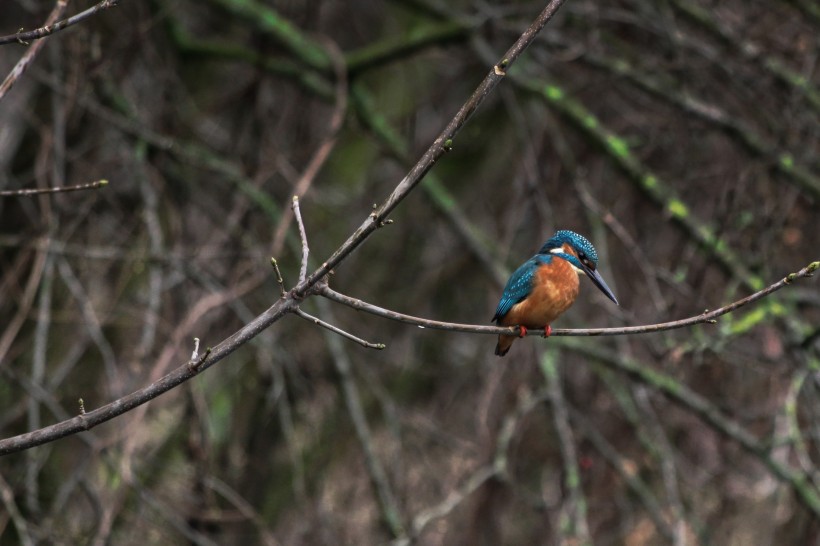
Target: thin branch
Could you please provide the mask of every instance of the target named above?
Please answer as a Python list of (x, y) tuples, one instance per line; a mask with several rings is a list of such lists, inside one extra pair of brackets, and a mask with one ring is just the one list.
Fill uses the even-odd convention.
[(28, 280), (17, 305), (17, 311), (8, 323), (7, 327), (0, 335), (0, 362), (3, 362), (15, 339), (20, 330), (25, 323), (31, 308), (43, 275), (47, 256), (47, 252), (45, 250), (36, 252)]
[(307, 273), (309, 250), (305, 227), (300, 212), (298, 195), (294, 195), (292, 201), (292, 209), (298, 225), (302, 249), (302, 257), (300, 269), (299, 280), (300, 283), (305, 281)]
[[(0, 86), (0, 101), (8, 91), (12, 87), (34, 59), (45, 42), (40, 41), (32, 44), (24, 55), (16, 64)], [(58, 0), (48, 17), (45, 24), (46, 27), (53, 25), (62, 14), (66, 8), (68, 0)]]
[(16, 42), (25, 45), (28, 41), (40, 39), (65, 29), (81, 22), (89, 18), (98, 12), (118, 5), (119, 0), (104, 0), (93, 6), (71, 17), (52, 24), (47, 21), (45, 26), (37, 29), (25, 32), (20, 32), (10, 35), (0, 37), (0, 45)]
[[(348, 105), (348, 90), (347, 69), (343, 55), (336, 43), (328, 39), (323, 40), (326, 52), (331, 60), (335, 75), (334, 100), (334, 108), (330, 120), (328, 133), (313, 154), (310, 160), (294, 186), (293, 192), (296, 197), (303, 197), (309, 189), (321, 169), (325, 164), (336, 144), (339, 132), (343, 124)], [(284, 244), (286, 231), (291, 219), (289, 212), (286, 208), (282, 214), (276, 230), (272, 247), (275, 254), (280, 253)], [(300, 282), (304, 279), (304, 275), (300, 277)]]
[[(394, 491), (376, 448), (377, 443), (374, 439), (367, 421), (361, 396), (352, 373), (352, 362), (341, 341), (335, 336), (326, 333), (325, 338), (340, 380), (344, 400), (363, 453), (368, 474), (381, 510), (381, 515), (394, 539), (404, 539), (407, 535), (403, 515)], [(325, 312), (332, 315), (328, 304)]]
[(278, 266), (278, 261), (274, 258), (270, 258), (271, 264), (274, 269), (276, 276), (276, 281), (280, 288), (281, 296), (284, 297), (286, 296), (286, 290), (281, 272)]
[[(715, 324), (717, 318), (765, 297), (800, 278), (811, 277), (820, 266), (820, 260), (811, 263), (796, 273), (792, 273), (770, 286), (751, 295), (715, 310), (681, 320), (640, 326), (605, 328), (575, 329), (551, 329), (551, 336), (607, 336), (641, 334), (677, 329), (703, 323)], [(415, 325), (421, 328), (427, 328), (458, 332), (495, 335), (503, 334), (510, 335), (521, 335), (518, 326), (504, 327), (445, 322), (421, 318), (382, 308), (355, 298), (350, 297), (335, 291), (325, 284), (315, 290), (321, 295), (344, 305), (388, 319)], [(539, 331), (529, 329), (525, 335), (544, 335)]]
[(35, 543), (32, 537), (31, 530), (15, 501), (15, 496), (12, 488), (3, 478), (0, 474), (0, 501), (4, 505), (11, 520), (14, 525), (18, 535), (19, 539), (24, 546), (34, 545)]
[[(439, 503), (420, 512), (413, 518), (412, 524), (413, 536), (418, 537), (430, 523), (447, 516), (489, 480), (497, 476), (497, 471), (492, 464), (480, 468), (467, 479), (466, 482), (456, 489), (451, 491), (445, 499)], [(394, 545), (405, 544), (408, 542), (401, 542), (397, 541)]]
[(257, 529), (260, 535), (261, 542), (267, 546), (275, 546), (280, 544), (267, 526), (265, 519), (254, 509), (253, 505), (235, 490), (226, 483), (215, 476), (206, 476), (204, 479), (204, 484), (211, 489), (216, 492), (231, 504), (246, 518), (252, 522)]
[(382, 350), (387, 346), (382, 343), (371, 343), (355, 336), (343, 330), (305, 312), (298, 308), (293, 312), (298, 316), (315, 324), (325, 328), (330, 331), (340, 335), (357, 343), (367, 348)]
[(44, 188), (21, 189), (11, 190), (0, 190), (0, 197), (17, 196), (32, 196), (44, 194), (50, 194), (77, 191), (100, 188), (108, 185), (108, 180), (103, 179), (93, 182), (79, 185)]

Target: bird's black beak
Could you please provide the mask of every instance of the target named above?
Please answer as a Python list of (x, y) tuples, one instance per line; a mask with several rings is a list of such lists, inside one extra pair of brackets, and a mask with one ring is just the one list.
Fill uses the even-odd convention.
[(612, 292), (598, 272), (594, 269), (588, 267), (584, 265), (583, 269), (586, 274), (597, 287), (610, 299), (617, 305), (619, 304), (616, 298)]

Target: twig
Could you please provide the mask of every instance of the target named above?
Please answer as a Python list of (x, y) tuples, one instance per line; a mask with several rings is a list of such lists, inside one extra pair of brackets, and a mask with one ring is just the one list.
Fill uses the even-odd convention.
[[(418, 513), (413, 519), (412, 524), (413, 533), (414, 537), (418, 537), (429, 524), (436, 520), (447, 516), (467, 498), (470, 496), (489, 480), (496, 476), (497, 472), (492, 464), (482, 467), (472, 474), (462, 486), (455, 490), (451, 491), (447, 497), (439, 503)], [(403, 544), (400, 541), (395, 544)]]
[(86, 329), (99, 350), (103, 361), (108, 382), (107, 387), (110, 394), (119, 395), (123, 386), (122, 376), (117, 363), (117, 357), (103, 329), (103, 322), (99, 318), (95, 310), (90, 297), (67, 260), (60, 258), (57, 263), (57, 270), (80, 310)]
[(292, 201), (292, 209), (298, 225), (302, 249), (302, 257), (300, 269), (299, 280), (300, 284), (306, 280), (307, 273), (309, 250), (305, 227), (301, 215), (299, 205), (299, 199), (297, 195), (294, 195)]
[(33, 264), (25, 288), (22, 293), (15, 315), (8, 322), (8, 324), (0, 336), (0, 362), (3, 362), (17, 335), (24, 324), (33, 303), (44, 272), (47, 257), (48, 253), (45, 250), (36, 252)]
[(0, 37), (0, 45), (16, 42), (17, 43), (25, 44), (31, 40), (37, 40), (58, 32), (83, 21), (101, 11), (116, 6), (120, 0), (104, 0), (93, 6), (71, 17), (52, 24), (47, 21), (45, 26), (37, 29), (25, 32), (20, 32), (10, 35)]
[(0, 196), (4, 197), (13, 196), (29, 196), (77, 191), (100, 188), (108, 185), (108, 180), (103, 179), (91, 183), (69, 186), (46, 188), (18, 189), (16, 190), (0, 190)]
[[(343, 345), (336, 336), (326, 334), (325, 338), (339, 376), (344, 400), (364, 455), (368, 474), (380, 507), (383, 519), (395, 539), (404, 539), (407, 535), (401, 511), (392, 487), (389, 481), (384, 467), (375, 449), (375, 443), (366, 418), (361, 397), (352, 373), (352, 363)], [(326, 312), (331, 313), (329, 307)]]
[[(330, 120), (328, 133), (315, 151), (301, 175), (294, 185), (293, 193), (297, 197), (303, 197), (311, 186), (317, 175), (327, 160), (337, 141), (338, 134), (342, 127), (347, 109), (348, 99), (347, 69), (343, 55), (337, 44), (329, 39), (323, 40), (325, 49), (332, 62), (336, 80), (334, 88), (334, 108)], [(281, 252), (285, 239), (286, 232), (291, 219), (289, 212), (286, 208), (282, 214), (276, 230), (272, 247), (275, 254)], [(304, 275), (299, 279), (304, 281)]]
[[(8, 91), (12, 87), (34, 59), (45, 42), (39, 41), (31, 45), (25, 54), (16, 64), (0, 86), (0, 101)], [(45, 25), (47, 27), (53, 24), (61, 16), (67, 5), (68, 0), (57, 0), (55, 6), (52, 10), (47, 19)]]
[(275, 258), (271, 258), (271, 264), (274, 269), (276, 276), (276, 280), (279, 286), (280, 286), (281, 296), (284, 297), (286, 296), (286, 290), (281, 272), (278, 266), (278, 262)]
[(199, 355), (200, 340), (197, 336), (194, 339), (194, 348), (192, 354), (190, 358), (190, 361), (195, 361), (198, 359)]
[(305, 312), (298, 308), (294, 312), (296, 315), (315, 324), (325, 328), (332, 332), (336, 333), (361, 345), (367, 348), (371, 348), (381, 350), (387, 346), (382, 343), (370, 343), (324, 321)]
[(33, 545), (34, 541), (32, 537), (31, 531), (26, 521), (26, 519), (20, 511), (15, 501), (15, 495), (11, 486), (4, 480), (0, 474), (0, 502), (2, 502), (14, 526), (20, 541), (25, 546)]
[[(643, 334), (682, 328), (702, 323), (715, 324), (717, 318), (758, 300), (782, 288), (797, 279), (811, 276), (820, 266), (819, 260), (769, 286), (747, 297), (715, 310), (681, 320), (640, 326), (605, 328), (575, 329), (552, 329), (551, 336), (607, 336)], [(503, 327), (445, 322), (421, 318), (392, 311), (337, 292), (327, 286), (321, 286), (316, 290), (320, 295), (347, 306), (385, 318), (415, 325), (419, 327), (459, 332), (496, 335), (502, 334), (511, 335), (519, 335), (520, 331), (517, 326)], [(525, 335), (543, 335), (543, 333), (530, 328)]]
[(237, 509), (242, 515), (253, 523), (259, 532), (262, 543), (268, 546), (275, 546), (280, 544), (267, 526), (265, 519), (254, 509), (253, 505), (235, 490), (226, 483), (215, 476), (206, 476), (204, 479), (204, 485), (216, 492)]

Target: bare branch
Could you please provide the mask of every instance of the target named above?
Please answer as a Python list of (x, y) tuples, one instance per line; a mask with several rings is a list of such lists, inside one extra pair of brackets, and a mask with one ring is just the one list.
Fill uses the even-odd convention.
[(286, 294), (286, 290), (281, 272), (278, 266), (278, 262), (275, 258), (271, 258), (271, 264), (274, 269), (276, 276), (276, 280), (280, 288), (281, 295), (284, 297)]
[(20, 189), (14, 190), (0, 190), (0, 196), (4, 197), (13, 196), (31, 196), (45, 194), (50, 194), (77, 191), (100, 188), (108, 185), (108, 180), (103, 179), (91, 183), (69, 186), (46, 188)]
[(298, 195), (294, 195), (292, 201), (292, 209), (297, 222), (300, 236), (302, 251), (302, 257), (300, 269), (299, 280), (300, 284), (305, 281), (307, 274), (309, 252), (309, 248), (306, 233), (299, 206), (299, 200)]
[[(336, 144), (338, 135), (343, 123), (348, 104), (348, 92), (347, 69), (344, 57), (337, 44), (329, 39), (322, 40), (326, 51), (332, 61), (336, 82), (334, 90), (335, 102), (330, 121), (328, 133), (311, 158), (308, 164), (294, 185), (293, 193), (297, 197), (305, 196), (322, 167), (326, 162)], [(286, 231), (291, 219), (290, 210), (285, 209), (276, 230), (272, 247), (275, 254), (280, 253), (284, 244)], [(305, 278), (300, 277), (300, 282)]]
[(25, 32), (20, 32), (10, 35), (0, 37), (0, 45), (3, 45), (14, 42), (26, 45), (29, 41), (43, 38), (77, 24), (94, 15), (98, 12), (118, 5), (119, 0), (103, 0), (97, 4), (71, 17), (52, 24), (47, 21), (45, 26), (37, 29)]
[[(0, 101), (4, 97), (7, 92), (15, 83), (24, 72), (43, 46), (44, 42), (35, 42), (17, 63), (5, 79), (0, 86)], [(45, 26), (47, 27), (53, 24), (61, 16), (67, 5), (68, 0), (57, 0), (56, 4), (47, 18)]]
[(382, 343), (370, 343), (326, 322), (303, 311), (297, 308), (294, 312), (296, 315), (315, 324), (325, 328), (332, 332), (336, 333), (361, 345), (367, 348), (371, 348), (381, 350), (387, 346)]
[[(571, 329), (551, 329), (551, 336), (608, 336), (650, 333), (682, 328), (703, 323), (715, 323), (717, 318), (764, 297), (782, 288), (797, 279), (811, 276), (820, 266), (820, 261), (816, 261), (797, 272), (789, 275), (768, 287), (749, 296), (715, 310), (681, 320), (640, 326), (609, 328)], [(317, 289), (317, 293), (341, 304), (385, 318), (414, 325), (419, 327), (458, 332), (497, 335), (521, 335), (518, 327), (503, 327), (445, 322), (421, 318), (392, 311), (337, 292), (325, 285)], [(544, 335), (539, 331), (529, 329), (525, 335)]]

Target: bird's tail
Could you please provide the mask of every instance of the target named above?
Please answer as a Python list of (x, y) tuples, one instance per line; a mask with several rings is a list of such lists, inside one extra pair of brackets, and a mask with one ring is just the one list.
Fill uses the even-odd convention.
[(497, 344), (495, 350), (495, 354), (500, 357), (506, 355), (516, 338), (515, 336), (499, 335)]

